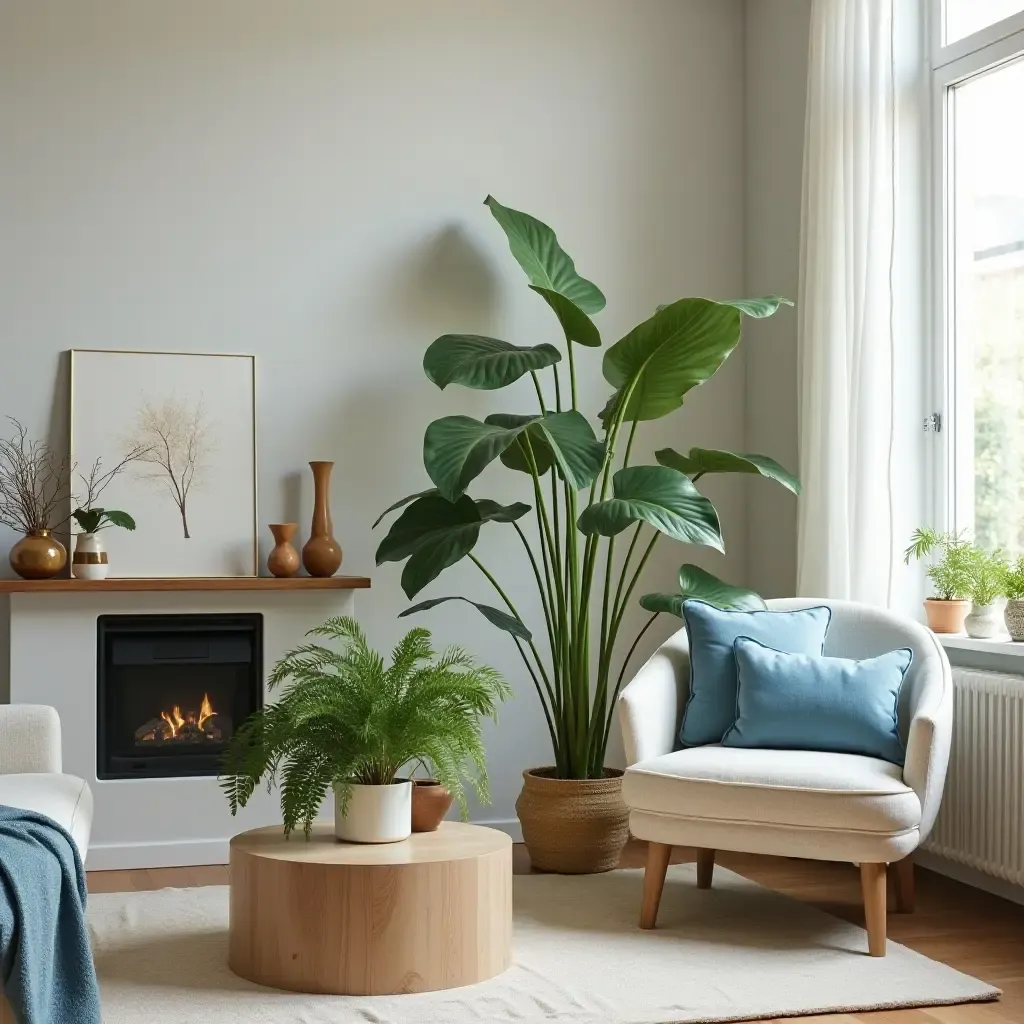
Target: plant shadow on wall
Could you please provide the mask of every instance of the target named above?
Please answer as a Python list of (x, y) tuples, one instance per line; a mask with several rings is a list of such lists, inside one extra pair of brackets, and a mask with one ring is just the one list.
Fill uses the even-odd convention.
[[(600, 436), (578, 406), (576, 362), (580, 349), (597, 349), (603, 342), (593, 317), (606, 305), (601, 289), (581, 275), (548, 226), (489, 197), (485, 201), (535, 293), (554, 313), (565, 337), (565, 353), (550, 343), (522, 346), (482, 335), (446, 334), (429, 345), (422, 362), (427, 378), (442, 390), (452, 383), (483, 391), (501, 389), (529, 375), (536, 396), (537, 410), (520, 414), (494, 413), (480, 420), (460, 415), (446, 416), (428, 425), (423, 442), (423, 463), (433, 486), (395, 502), (377, 521), (404, 507), (377, 550), (376, 561), (403, 561), (402, 587), (412, 599), (448, 567), (468, 557), (504, 607), (470, 601), (488, 621), (511, 635), (538, 694), (552, 746), (555, 765), (526, 773), (524, 791), (517, 806), (535, 867), (571, 871), (601, 870), (615, 865), (626, 836), (626, 812), (619, 796), (620, 774), (604, 767), (615, 702), (630, 657), (659, 612), (680, 615), (683, 599), (698, 598), (726, 608), (761, 608), (764, 602), (751, 591), (730, 585), (691, 563), (681, 566), (679, 593), (643, 595), (639, 603), (652, 614), (619, 658), (619, 638), (626, 610), (660, 537), (724, 551), (717, 510), (695, 485), (707, 473), (759, 474), (799, 493), (798, 480), (768, 456), (695, 448), (684, 454), (668, 448), (655, 452), (655, 464), (633, 464), (638, 424), (663, 417), (682, 407), (687, 393), (712, 377), (740, 341), (742, 318), (772, 316), (786, 300), (775, 296), (723, 302), (686, 297), (663, 307), (605, 351), (602, 373), (614, 392), (597, 416)], [(529, 562), (543, 609), (543, 639), (537, 639), (522, 619), (511, 596), (473, 551), (482, 526), (491, 523), (509, 525)], [(470, 485), (494, 460), (523, 477), (534, 502), (506, 505), (467, 494)], [(554, 807), (562, 838), (553, 844), (538, 821), (539, 806)], [(463, 596), (424, 600), (401, 614), (408, 615)], [(618, 537), (628, 532), (624, 559), (616, 560)], [(535, 530), (522, 527), (532, 512)]]

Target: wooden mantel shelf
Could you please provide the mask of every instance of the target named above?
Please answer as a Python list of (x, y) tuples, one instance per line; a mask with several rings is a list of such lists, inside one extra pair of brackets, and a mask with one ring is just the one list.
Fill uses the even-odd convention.
[(357, 576), (336, 576), (324, 578), (303, 576), (286, 578), (264, 577), (160, 578), (111, 578), (95, 581), (62, 578), (46, 580), (26, 580), (16, 579), (0, 580), (0, 593), (85, 593), (89, 592), (234, 591), (302, 591), (367, 589), (372, 585), (369, 578)]

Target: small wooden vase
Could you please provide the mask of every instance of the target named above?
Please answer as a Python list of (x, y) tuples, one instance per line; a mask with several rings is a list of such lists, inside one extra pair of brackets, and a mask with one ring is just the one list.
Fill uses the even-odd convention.
[(330, 577), (338, 570), (342, 561), (342, 549), (334, 537), (329, 505), (330, 476), (334, 463), (327, 461), (313, 461), (309, 463), (314, 478), (314, 506), (310, 537), (302, 550), (302, 562), (309, 575), (316, 577)]
[(294, 576), (298, 571), (301, 565), (300, 557), (298, 552), (291, 542), (298, 525), (294, 523), (268, 524), (275, 541), (275, 546), (269, 554), (266, 567), (273, 576), (283, 578)]
[(57, 576), (65, 566), (67, 558), (66, 548), (47, 530), (39, 530), (22, 537), (11, 549), (9, 558), (12, 569), (22, 578), (33, 580), (49, 579)]

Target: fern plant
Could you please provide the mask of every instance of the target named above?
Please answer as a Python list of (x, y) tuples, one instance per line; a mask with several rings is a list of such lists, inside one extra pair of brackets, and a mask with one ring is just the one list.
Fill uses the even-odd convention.
[(941, 532), (929, 527), (916, 529), (904, 554), (905, 564), (909, 564), (911, 558), (921, 560), (936, 551), (941, 553), (940, 559), (926, 569), (926, 575), (933, 585), (938, 600), (966, 600), (971, 596), (976, 549), (962, 532)]
[(969, 572), (970, 578), (970, 597), (976, 607), (989, 606), (1004, 594), (1009, 568), (1005, 554), (999, 549), (991, 552), (973, 545), (971, 555)]
[(271, 691), (281, 688), (280, 700), (249, 717), (230, 741), (223, 760), (221, 783), (235, 815), (265, 778), (269, 789), (279, 782), (285, 835), (301, 825), (307, 837), (328, 790), (334, 786), (345, 808), (352, 784), (381, 785), (392, 783), (404, 765), (417, 761), (429, 765), (435, 777), (455, 796), (466, 816), (465, 775), (481, 802), (488, 801), (487, 769), (480, 725), (482, 716), (495, 718), (498, 705), (511, 691), (496, 669), (478, 665), (466, 651), (453, 645), (437, 656), (426, 629), (413, 629), (394, 647), (390, 668), (371, 646), (354, 618), (331, 618), (307, 633), (333, 641), (337, 647), (311, 642), (292, 649), (278, 662), (267, 681)]
[(1024, 600), (1024, 557), (1020, 557), (1011, 565), (1007, 566), (1004, 570), (1002, 585), (1003, 594), (1013, 601)]

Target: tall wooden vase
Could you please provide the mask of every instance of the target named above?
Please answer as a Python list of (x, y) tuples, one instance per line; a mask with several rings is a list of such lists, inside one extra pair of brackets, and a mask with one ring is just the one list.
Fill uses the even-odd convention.
[(329, 505), (330, 476), (334, 463), (327, 461), (313, 461), (309, 463), (314, 478), (314, 507), (310, 537), (302, 551), (302, 562), (308, 573), (315, 577), (330, 577), (338, 570), (342, 561), (342, 549), (334, 537)]

